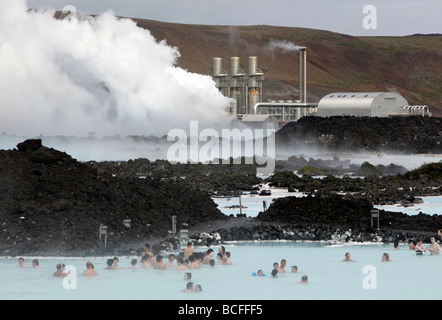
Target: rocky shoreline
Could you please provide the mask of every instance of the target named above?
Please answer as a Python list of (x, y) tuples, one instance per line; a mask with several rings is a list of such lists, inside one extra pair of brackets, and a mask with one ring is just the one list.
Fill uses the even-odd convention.
[[(17, 149), (0, 151), (0, 255), (7, 256), (25, 255), (104, 256), (112, 254), (126, 255), (139, 254), (144, 243), (150, 243), (160, 250), (177, 251), (178, 239), (170, 236), (171, 219), (175, 214), (179, 223), (177, 229), (188, 228), (190, 236), (197, 246), (217, 245), (227, 241), (301, 240), (337, 242), (380, 242), (409, 241), (421, 237), (426, 241), (442, 227), (442, 216), (421, 214), (413, 216), (381, 210), (380, 231), (370, 226), (370, 211), (375, 203), (406, 201), (413, 202), (423, 195), (441, 195), (442, 163), (430, 164), (404, 174), (381, 176), (372, 173), (366, 165), (367, 176), (359, 178), (329, 176), (320, 180), (306, 174), (300, 177), (291, 171), (280, 171), (265, 180), (256, 177), (253, 165), (187, 165), (173, 166), (166, 161), (151, 162), (146, 159), (123, 162), (80, 163), (64, 152), (45, 147), (38, 138), (18, 144)], [(246, 191), (259, 193), (264, 184), (305, 193), (307, 198), (288, 197), (275, 200), (266, 211), (254, 218), (242, 217), (228, 217), (219, 210), (211, 197), (216, 194), (236, 194)], [(109, 231), (104, 245), (98, 234), (100, 225), (106, 225)], [(130, 227), (122, 222), (130, 219)]]

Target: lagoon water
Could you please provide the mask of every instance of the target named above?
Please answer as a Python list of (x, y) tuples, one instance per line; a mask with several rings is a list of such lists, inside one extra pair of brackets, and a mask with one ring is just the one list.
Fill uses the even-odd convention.
[[(35, 270), (31, 266), (32, 257), (25, 257), (26, 268), (17, 268), (17, 257), (0, 257), (0, 299), (30, 299), (57, 300), (98, 299), (119, 300), (124, 299), (165, 300), (282, 300), (323, 299), (327, 300), (362, 299), (405, 300), (440, 299), (442, 256), (431, 256), (428, 252), (419, 257), (403, 243), (397, 251), (389, 244), (349, 244), (334, 246), (329, 246), (322, 242), (239, 242), (226, 245), (226, 250), (231, 252), (233, 265), (217, 265), (212, 268), (204, 264), (200, 270), (187, 270), (192, 272), (192, 281), (202, 286), (203, 292), (183, 293), (186, 282), (183, 277), (185, 271), (142, 269), (134, 270), (128, 269), (132, 257), (120, 257), (121, 270), (105, 270), (107, 258), (85, 258), (39, 257), (41, 268)], [(63, 279), (52, 277), (57, 262), (76, 267), (76, 289), (69, 289), (73, 279), (64, 286)], [(281, 258), (287, 260), (287, 273), (281, 275), (277, 278), (271, 278), (270, 273), (274, 262), (280, 262)], [(81, 275), (88, 260), (92, 261), (99, 275), (95, 277), (85, 277)], [(346, 252), (350, 252), (355, 262), (341, 262)], [(380, 262), (383, 251), (390, 254), (391, 262)], [(268, 275), (263, 278), (251, 275), (260, 268)], [(309, 283), (305, 285), (298, 284), (303, 274), (309, 276)], [(290, 268), (293, 264), (299, 267), (299, 273), (291, 273)], [(198, 252), (208, 248), (197, 248)]]

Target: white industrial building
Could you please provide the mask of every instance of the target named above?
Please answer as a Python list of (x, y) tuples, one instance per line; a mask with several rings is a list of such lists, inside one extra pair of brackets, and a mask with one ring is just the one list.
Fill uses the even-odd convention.
[(345, 93), (331, 93), (323, 97), (319, 102), (316, 115), (320, 117), (341, 116), (376, 117), (381, 117), (400, 116), (413, 114), (426, 115), (430, 115), (428, 106), (410, 106), (405, 98), (398, 93), (390, 92), (349, 92)]
[(317, 103), (307, 102), (307, 48), (301, 46), (299, 50), (300, 63), (299, 86), (299, 100), (291, 101), (271, 101), (263, 102), (263, 89), (264, 73), (257, 66), (257, 57), (251, 56), (248, 60), (248, 74), (240, 69), (239, 57), (230, 57), (230, 75), (222, 71), (222, 58), (218, 57), (213, 58), (213, 77), (219, 90), (225, 95), (233, 99), (233, 103), (228, 112), (245, 125), (254, 127), (263, 126), (272, 123), (278, 123), (276, 128), (288, 122), (298, 121), (301, 117), (308, 116), (328, 117), (335, 116), (376, 117), (407, 116), (417, 115), (424, 116), (432, 116), (428, 105), (409, 105), (407, 100), (402, 95), (392, 92), (343, 92), (331, 93), (325, 96)]

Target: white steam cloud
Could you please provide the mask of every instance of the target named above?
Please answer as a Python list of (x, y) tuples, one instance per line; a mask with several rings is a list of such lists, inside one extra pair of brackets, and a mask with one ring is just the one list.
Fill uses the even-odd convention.
[(29, 136), (44, 135), (63, 135), (84, 136), (91, 132), (101, 135), (163, 135), (173, 128), (188, 128), (190, 120), (195, 120), (212, 128), (228, 124), (229, 120), (225, 110), (231, 101), (219, 92), (210, 76), (191, 73), (175, 65), (180, 56), (178, 49), (170, 46), (164, 41), (158, 42), (148, 30), (140, 28), (130, 19), (119, 19), (110, 11), (96, 17), (84, 17), (68, 28), (64, 19), (54, 19), (55, 9), (35, 11), (28, 10), (25, 0), (0, 0), (0, 132)]
[(272, 52), (278, 49), (283, 51), (284, 52), (297, 52), (300, 50), (305, 48), (305, 47), (297, 45), (294, 44), (294, 43), (286, 41), (287, 40), (282, 41), (276, 40), (271, 40), (268, 46), (267, 45), (267, 50), (272, 51)]

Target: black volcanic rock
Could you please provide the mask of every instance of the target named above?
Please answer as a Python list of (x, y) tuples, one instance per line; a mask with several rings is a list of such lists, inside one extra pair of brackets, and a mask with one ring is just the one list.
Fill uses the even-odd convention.
[[(256, 219), (266, 222), (278, 222), (294, 226), (299, 225), (318, 225), (335, 226), (345, 229), (350, 229), (354, 231), (360, 230), (364, 231), (371, 226), (371, 210), (373, 207), (369, 201), (360, 198), (346, 199), (338, 195), (330, 195), (332, 196), (318, 197), (309, 196), (305, 197), (289, 197), (276, 199), (265, 212), (260, 213)], [(404, 230), (416, 230), (428, 232), (435, 232), (442, 227), (442, 216), (422, 214), (411, 216), (398, 212), (387, 212), (380, 209), (380, 225), (384, 228)]]
[[(165, 236), (171, 228), (171, 215), (177, 215), (178, 230), (183, 223), (190, 225), (199, 222), (227, 218), (218, 209), (207, 193), (188, 189), (179, 179), (166, 181), (155, 178), (116, 177), (79, 162), (62, 152), (44, 147), (38, 140), (29, 140), (18, 145), (19, 150), (0, 151), (0, 224), (2, 228), (0, 235), (0, 254), (61, 253), (82, 252), (86, 253), (103, 248), (103, 244), (98, 241), (98, 231), (101, 224), (108, 226), (107, 244), (110, 249), (136, 242), (142, 242), (152, 237)], [(123, 225), (123, 219), (131, 219), (131, 229)]]
[(276, 132), (276, 143), (277, 147), (285, 148), (289, 145), (322, 147), (329, 150), (352, 151), (373, 151), (393, 153), (429, 153), (438, 154), (442, 153), (442, 137), (441, 133), (442, 123), (442, 118), (417, 116), (385, 118), (371, 117), (346, 117), (335, 116), (326, 118), (309, 116), (303, 117), (298, 121), (289, 123)]

